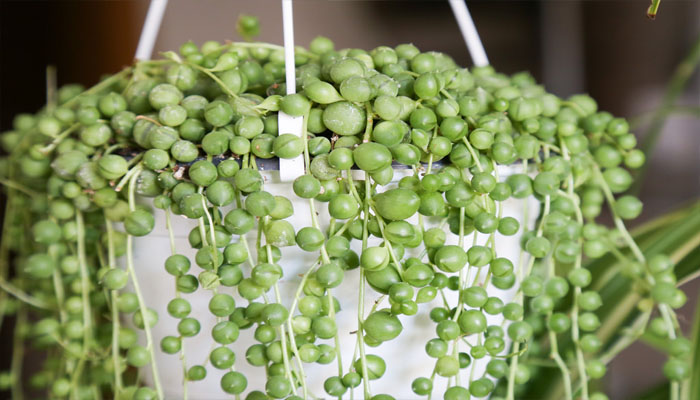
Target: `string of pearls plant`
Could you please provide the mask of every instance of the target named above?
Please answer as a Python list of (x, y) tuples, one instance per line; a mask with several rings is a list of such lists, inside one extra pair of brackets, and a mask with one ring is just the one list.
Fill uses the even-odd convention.
[[(670, 259), (662, 254), (642, 254), (623, 223), (640, 215), (643, 206), (636, 197), (622, 194), (633, 184), (630, 171), (645, 163), (626, 121), (598, 109), (595, 100), (583, 94), (561, 99), (543, 90), (527, 72), (506, 76), (489, 67), (461, 69), (444, 53), (419, 51), (414, 45), (336, 50), (330, 40), (321, 36), (296, 51), (298, 94), (285, 96), (283, 48), (257, 42), (186, 44), (159, 60), (138, 62), (86, 89), (70, 84), (51, 94), (48, 104), (36, 114), (17, 115), (13, 130), (2, 134), (2, 146), (9, 154), (0, 164), (7, 197), (1, 252), (2, 316), (16, 315), (12, 368), (0, 380), (19, 400), (25, 381), (56, 399), (148, 399), (164, 397), (154, 354), (164, 351), (182, 364), (184, 397), (189, 382), (203, 380), (211, 368), (227, 371), (219, 384), (236, 399), (291, 399), (319, 397), (393, 399), (392, 393), (374, 393), (371, 385), (395, 364), (411, 360), (381, 359), (372, 349), (401, 335), (404, 321), (427, 311), (435, 329), (424, 348), (407, 348), (407, 353), (425, 351), (434, 361), (433, 375), (405, 377), (416, 397), (515, 399), (539, 360), (549, 358), (564, 384), (566, 399), (606, 400), (594, 383), (606, 374), (606, 365), (628, 342), (610, 352), (598, 339), (600, 296), (593, 287), (585, 261), (611, 252), (623, 262), (642, 297), (645, 318), (639, 333), (649, 328), (671, 340), (669, 357), (662, 369), (672, 381), (670, 398), (678, 399), (689, 368), (682, 356), (691, 345), (682, 336), (673, 310), (685, 303), (684, 293), (677, 289)], [(154, 211), (136, 201), (145, 196), (165, 214), (172, 247), (164, 250), (163, 281), (178, 288), (166, 315), (159, 315), (145, 302), (135, 269), (152, 267), (134, 264), (133, 243), (154, 230)], [(286, 220), (294, 213), (289, 199), (268, 193), (256, 163), (261, 159), (292, 158), (303, 155), (306, 173), (290, 184), (296, 196), (309, 200), (309, 226), (294, 226)], [(286, 246), (296, 246), (319, 257), (301, 278), (295, 298), (281, 299), (277, 283), (284, 274)], [(197, 251), (193, 261), (178, 252), (170, 220), (176, 216), (198, 221), (188, 240)], [(351, 360), (340, 360), (337, 320), (356, 320), (356, 353)], [(359, 308), (357, 316), (339, 310), (333, 290), (345, 280), (356, 282)], [(187, 337), (211, 335), (213, 348), (203, 364), (186, 352)], [(277, 131), (277, 111), (304, 118), (303, 138)], [(520, 256), (512, 260), (495, 252), (498, 237), (522, 234)], [(26, 380), (21, 372), (28, 345), (46, 355), (40, 371)], [(248, 387), (248, 377), (234, 368), (242, 362), (257, 366), (267, 377), (265, 387)], [(157, 343), (150, 330), (161, 318), (179, 319), (177, 330)], [(502, 216), (502, 202), (515, 198), (526, 208), (524, 221)], [(187, 297), (194, 292), (210, 293), (209, 309), (193, 309)], [(310, 363), (335, 365), (325, 377), (304, 375), (304, 367)], [(518, 289), (513, 301), (487, 295), (486, 287)], [(251, 329), (258, 343), (246, 349), (236, 345), (240, 330)], [(470, 374), (472, 359), (490, 357), (484, 376)], [(521, 172), (500, 180), (497, 172), (500, 165), (517, 165)], [(607, 204), (615, 227), (609, 228), (595, 222)], [(527, 225), (527, 202), (539, 201), (535, 225)], [(213, 317), (218, 321), (212, 332), (200, 332), (200, 319)], [(306, 384), (323, 378), (326, 393), (311, 393)], [(321, 207), (329, 209), (330, 225), (323, 227), (316, 216)], [(373, 305), (362, 304), (367, 290), (384, 296)], [(395, 168), (408, 168), (412, 173), (392, 185)], [(242, 19), (243, 33), (258, 30), (254, 20)], [(486, 315), (503, 315), (504, 324), (487, 325)], [(432, 391), (435, 380), (448, 380), (444, 394)], [(145, 385), (140, 370), (152, 370), (153, 385)], [(473, 245), (477, 232), (489, 237), (485, 245)], [(445, 292), (459, 292), (458, 302), (448, 303)], [(537, 332), (547, 332), (543, 343), (531, 340)], [(147, 344), (139, 345), (137, 330), (144, 330)], [(353, 179), (352, 169), (366, 172), (363, 179)], [(258, 237), (252, 249), (245, 236)], [(381, 239), (381, 245), (369, 245), (371, 237)], [(350, 248), (360, 241), (361, 252)]]

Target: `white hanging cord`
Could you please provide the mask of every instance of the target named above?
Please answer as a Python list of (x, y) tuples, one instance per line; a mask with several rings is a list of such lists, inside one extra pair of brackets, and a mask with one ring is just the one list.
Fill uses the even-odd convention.
[(135, 55), (135, 59), (140, 61), (149, 60), (151, 57), (155, 43), (167, 4), (168, 0), (151, 0), (150, 4), (142, 30)]
[(449, 3), (452, 9), (460, 29), (468, 48), (470, 55), (475, 66), (485, 66), (490, 65), (482, 43), (466, 4), (465, 0), (449, 0)]
[(285, 60), (286, 82), (286, 90), (287, 94), (294, 94), (296, 91), (295, 64), (294, 33), (293, 19), (292, 0), (282, 0), (283, 20), (283, 30), (284, 46)]
[[(282, 0), (283, 27), (285, 60), (286, 82), (286, 91), (287, 95), (296, 93), (295, 63), (292, 0)], [(283, 181), (291, 181), (304, 174), (304, 163), (302, 155), (292, 159), (280, 159), (280, 179)], [(279, 110), (278, 117), (278, 125), (280, 134), (290, 133), (302, 138), (303, 117), (292, 117)]]

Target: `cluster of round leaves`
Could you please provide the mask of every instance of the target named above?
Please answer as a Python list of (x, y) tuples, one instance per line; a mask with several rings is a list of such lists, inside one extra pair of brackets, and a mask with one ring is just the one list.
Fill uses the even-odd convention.
[[(37, 280), (25, 289), (42, 301), (55, 304), (53, 284), (65, 287), (64, 316), (48, 315), (28, 332), (39, 346), (62, 346), (70, 360), (80, 357), (85, 338), (84, 296), (88, 296), (97, 324), (95, 346), (110, 347), (110, 306), (132, 316), (136, 329), (154, 325), (159, 317), (153, 309), (141, 309), (136, 294), (124, 290), (130, 280), (125, 270), (101, 263), (97, 253), (111, 246), (116, 257), (125, 254), (126, 236), (146, 236), (155, 228), (154, 212), (142, 206), (130, 207), (126, 186), (138, 196), (152, 197), (154, 207), (201, 222), (189, 235), (197, 270), (183, 254), (168, 256), (164, 269), (175, 278), (179, 296), (168, 303), (168, 314), (179, 321), (176, 334), (163, 338), (159, 349), (168, 354), (180, 353), (183, 339), (204, 333), (187, 295), (201, 289), (212, 291), (208, 311), (219, 320), (210, 333), (216, 345), (207, 358), (212, 367), (228, 371), (220, 382), (225, 392), (238, 395), (248, 389), (246, 376), (231, 370), (241, 353), (233, 350), (241, 329), (254, 329), (255, 344), (244, 351), (246, 363), (265, 368), (268, 378), (264, 391), (252, 391), (247, 398), (287, 398), (295, 389), (286, 377), (285, 359), (296, 356), (304, 363), (329, 364), (335, 360), (336, 313), (342, 311), (328, 291), (342, 284), (347, 271), (360, 267), (371, 289), (388, 296), (390, 306), (369, 312), (358, 333), (370, 348), (399, 337), (403, 329), (401, 319), (418, 314), (420, 304), (430, 304), (436, 334), (424, 345), (439, 377), (452, 378), (478, 359), (492, 356), (485, 375), (443, 393), (447, 400), (500, 393), (493, 381), (514, 376), (516, 384), (525, 384), (536, 369), (528, 366), (527, 357), (547, 354), (547, 349), (530, 339), (546, 330), (562, 336), (571, 332), (573, 288), (580, 349), (591, 356), (585, 365), (588, 378), (597, 379), (605, 374), (605, 365), (594, 357), (603, 345), (595, 333), (601, 322), (595, 312), (602, 304), (601, 296), (591, 288), (591, 273), (579, 265), (582, 257), (599, 258), (613, 248), (625, 246), (619, 232), (595, 223), (609, 194), (623, 194), (633, 182), (629, 171), (645, 163), (625, 120), (597, 110), (596, 101), (582, 94), (563, 100), (544, 91), (526, 72), (507, 77), (490, 67), (463, 69), (442, 53), (422, 52), (413, 45), (335, 50), (331, 41), (321, 36), (296, 53), (298, 94), (284, 96), (284, 56), (281, 48), (208, 42), (199, 47), (190, 42), (160, 61), (137, 63), (131, 70), (93, 91), (70, 85), (59, 90), (56, 103), (37, 114), (17, 116), (13, 130), (2, 135), (2, 146), (14, 155), (0, 165), (4, 173), (42, 195), (29, 198), (35, 246), (21, 263), (22, 274)], [(307, 173), (291, 184), (296, 197), (322, 202), (337, 223), (333, 232), (316, 226), (296, 227), (285, 220), (295, 213), (290, 199), (267, 192), (255, 159), (294, 158), (309, 154)], [(326, 255), (306, 281), (296, 311), (280, 303), (260, 301), (283, 275), (283, 246)], [(653, 302), (678, 308), (686, 301), (676, 286), (669, 259), (661, 254), (644, 264), (630, 262), (622, 272), (639, 281), (650, 274), (656, 284), (643, 288)], [(340, 397), (366, 380), (380, 379), (393, 361), (369, 354), (354, 360), (348, 373), (324, 380), (327, 394)], [(518, 282), (515, 262), (495, 253), (492, 237), (521, 233), (521, 249), (535, 261), (531, 274)], [(135, 329), (121, 327), (118, 344), (126, 366), (143, 367), (152, 362), (150, 350), (138, 344)], [(543, 206), (535, 229), (497, 211), (507, 199), (526, 200), (535, 197)], [(517, 285), (526, 302), (505, 302), (480, 286), (464, 284), (458, 273), (469, 268), (484, 269), (488, 285), (505, 290)], [(683, 357), (688, 341), (675, 339), (664, 371), (670, 379), (682, 379), (689, 373)], [(611, 203), (615, 217), (635, 219), (643, 208), (637, 197), (622, 195)], [(277, 112), (304, 117), (304, 139), (278, 130)], [(463, 247), (451, 244), (448, 237), (478, 233), (491, 236), (490, 244)], [(506, 340), (530, 345), (511, 376)], [(93, 382), (113, 382), (113, 364), (105, 361), (90, 372)], [(415, 395), (430, 395), (435, 377), (418, 377), (410, 384)], [(86, 244), (89, 284), (86, 289), (75, 244)], [(482, 339), (467, 352), (449, 352), (450, 344), (466, 337)], [(382, 244), (354, 252), (349, 246), (367, 235), (382, 239)], [(459, 305), (434, 304), (443, 290), (459, 291)], [(72, 376), (52, 381), (54, 396), (68, 395)], [(264, 243), (254, 254), (243, 237), (257, 229)], [(206, 365), (190, 365), (186, 380), (197, 381), (206, 378)], [(530, 165), (499, 180), (499, 165)], [(128, 386), (136, 399), (156, 396), (151, 388)], [(651, 322), (651, 331), (666, 337), (671, 333), (659, 318)], [(396, 168), (412, 168), (415, 173), (392, 185)], [(486, 315), (502, 315), (509, 327), (487, 324)], [(364, 170), (369, 182), (349, 180), (350, 169)], [(125, 233), (105, 231), (105, 221), (123, 223)], [(231, 287), (248, 304), (242, 305), (218, 288)], [(417, 215), (449, 228), (425, 228)], [(244, 19), (238, 22), (254, 36), (256, 27)], [(116, 292), (116, 304), (103, 295), (101, 288)], [(48, 385), (51, 372), (42, 372), (36, 381)], [(85, 215), (85, 228), (76, 223), (76, 214)], [(291, 318), (292, 333), (280, 329)], [(556, 264), (557, 275), (549, 274), (548, 263)]]

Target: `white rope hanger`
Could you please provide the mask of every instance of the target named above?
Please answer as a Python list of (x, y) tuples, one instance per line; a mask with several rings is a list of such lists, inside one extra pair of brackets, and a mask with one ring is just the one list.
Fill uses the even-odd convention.
[(167, 4), (168, 0), (151, 0), (144, 24), (142, 30), (135, 55), (135, 59), (141, 61), (148, 60), (151, 58), (153, 50)]
[[(284, 48), (285, 60), (286, 84), (286, 91), (287, 95), (296, 93), (295, 60), (292, 0), (282, 0)], [(280, 181), (291, 181), (304, 174), (304, 163), (303, 156), (300, 155), (293, 159), (279, 159)], [(278, 113), (278, 130), (280, 134), (293, 134), (302, 138), (303, 120), (303, 116), (295, 117), (285, 114), (281, 109)]]
[(475, 66), (487, 66), (489, 63), (485, 50), (466, 4), (465, 0), (449, 0), (449, 2), (462, 34), (473, 62)]

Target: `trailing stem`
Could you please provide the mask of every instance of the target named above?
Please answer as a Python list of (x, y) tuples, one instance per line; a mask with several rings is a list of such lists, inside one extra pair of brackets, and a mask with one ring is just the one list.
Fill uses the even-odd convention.
[[(139, 310), (141, 314), (147, 341), (147, 347), (151, 360), (151, 365), (153, 377), (153, 381), (159, 400), (164, 398), (155, 355), (155, 351), (148, 310), (142, 294), (134, 266), (133, 257), (133, 236), (127, 234), (126, 245), (127, 271), (130, 277), (138, 300)], [(128, 202), (130, 211), (134, 211), (136, 206), (135, 201), (135, 187), (141, 170), (141, 166), (136, 166), (137, 172), (130, 178), (128, 193)]]

